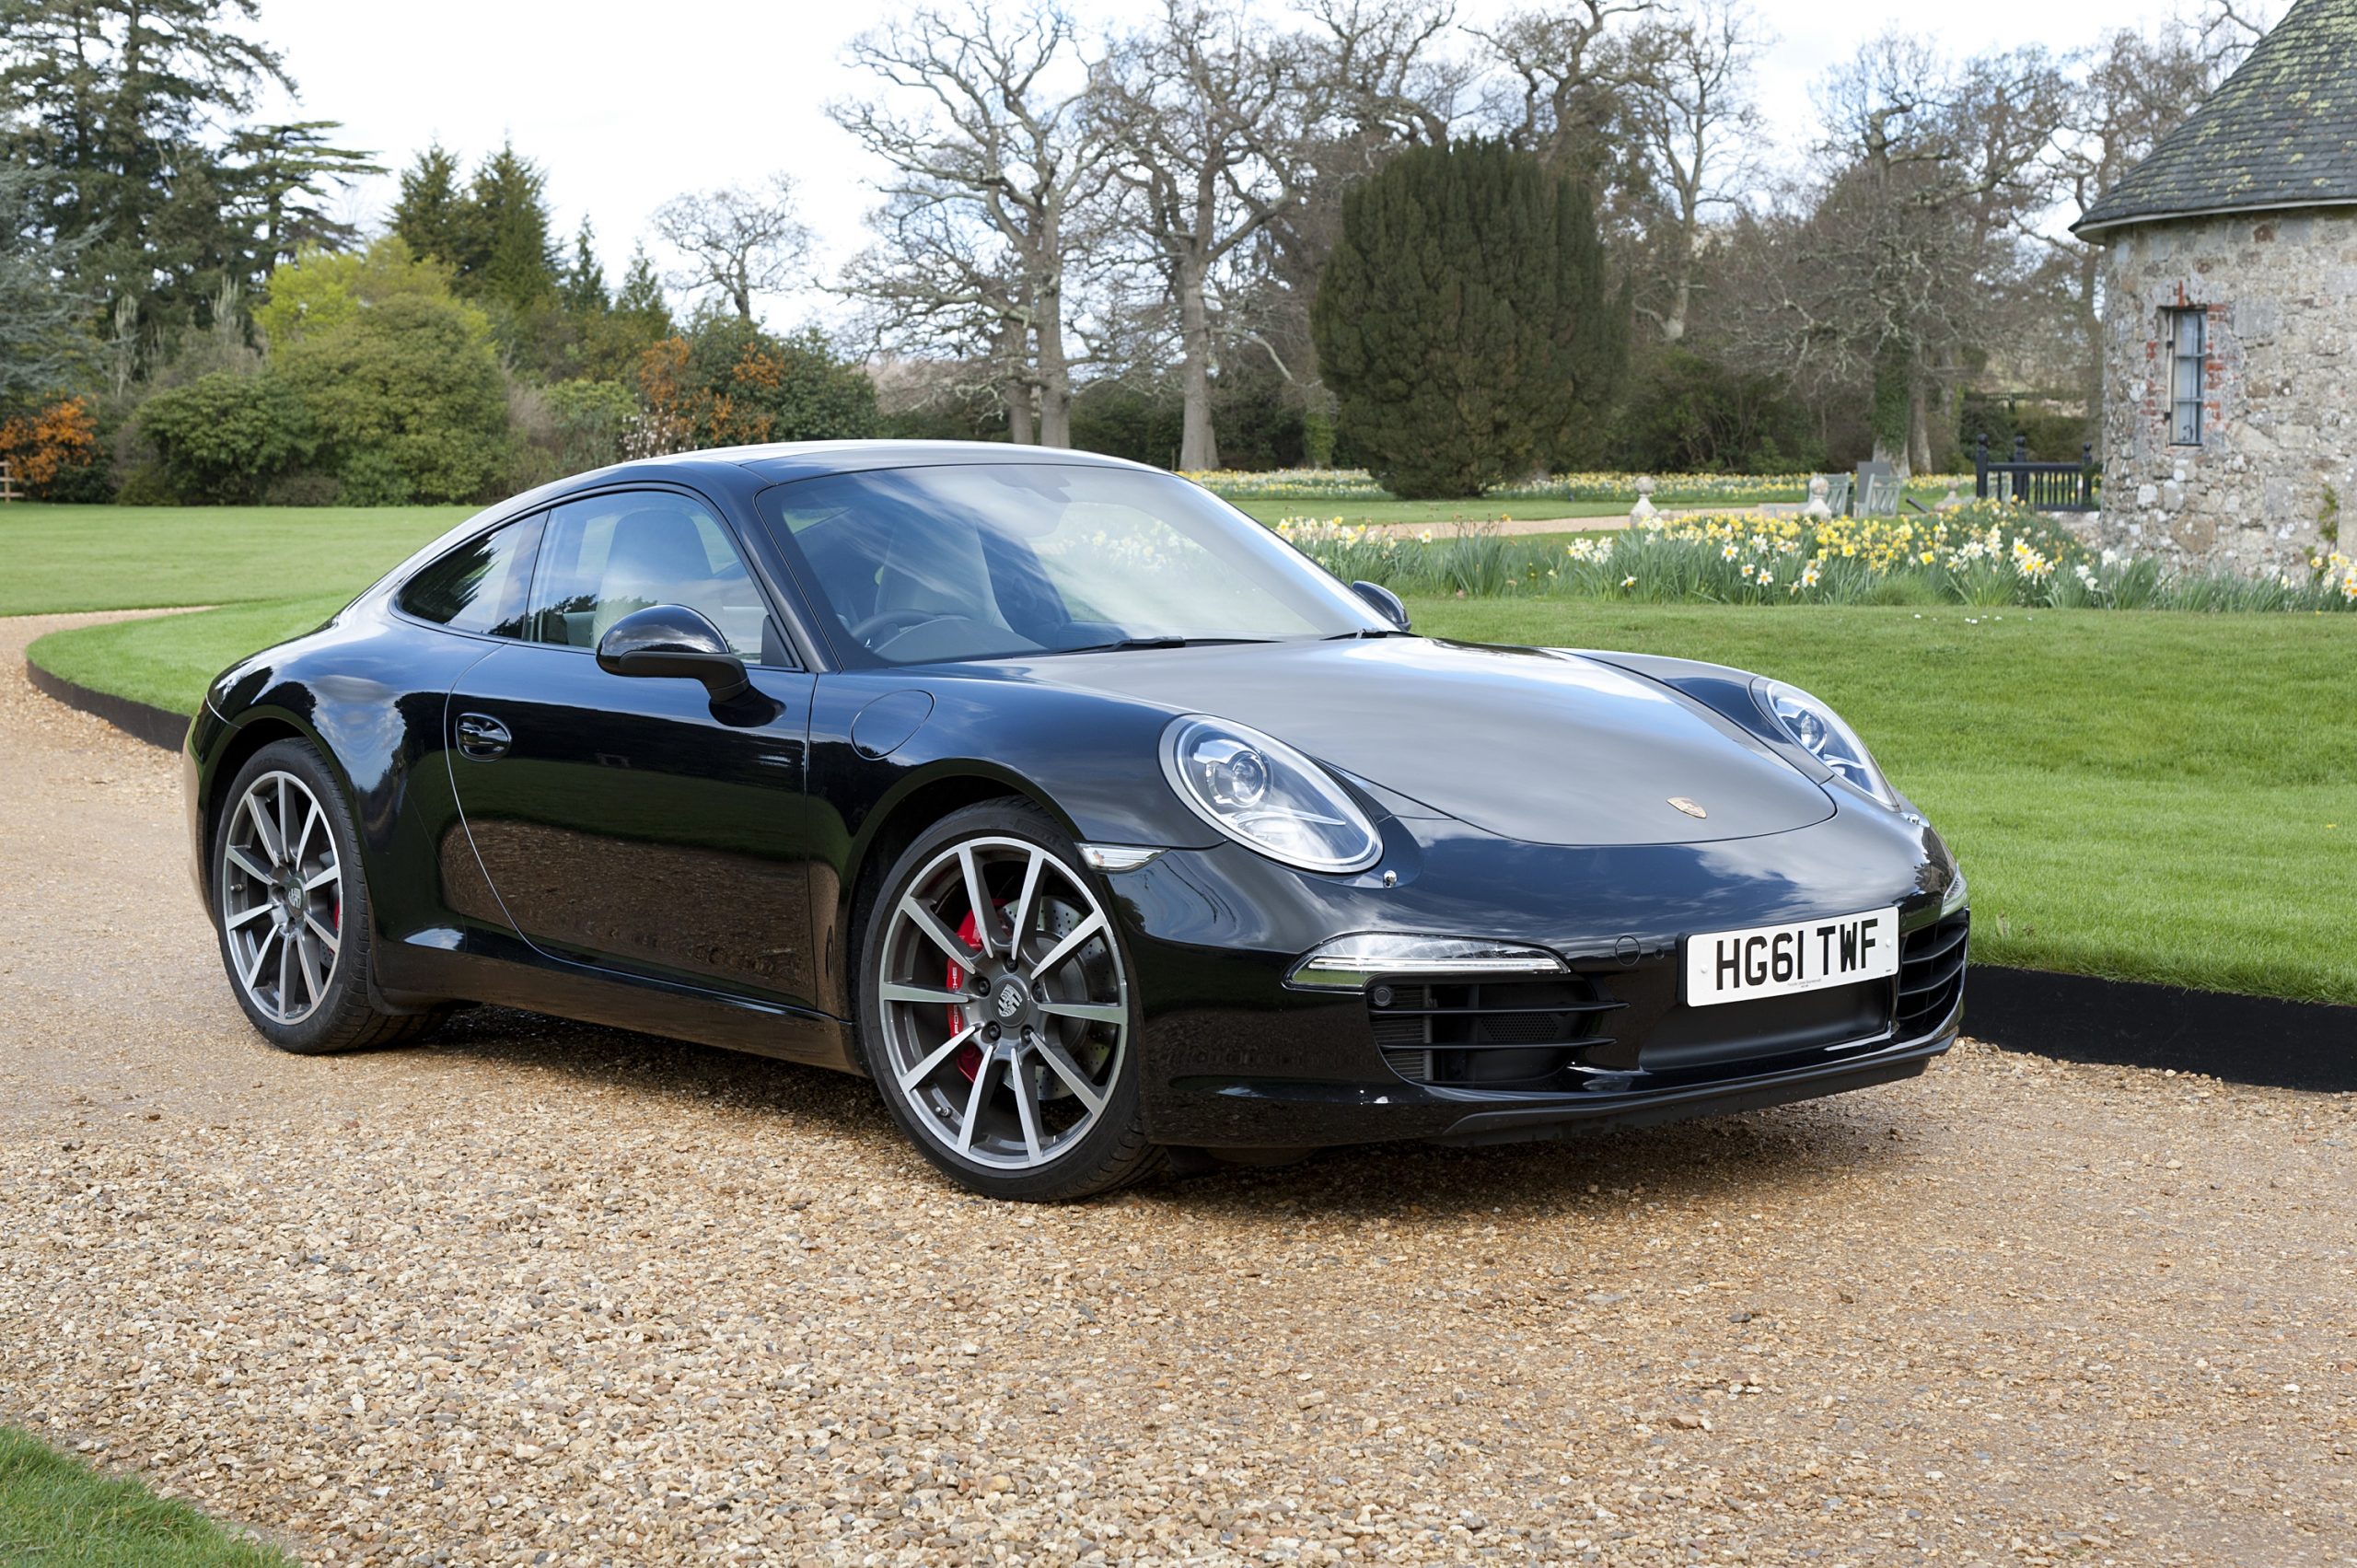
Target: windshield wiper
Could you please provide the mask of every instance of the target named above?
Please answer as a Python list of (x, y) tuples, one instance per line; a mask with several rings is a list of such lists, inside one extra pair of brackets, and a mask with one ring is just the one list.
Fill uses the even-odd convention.
[(1069, 648), (1048, 649), (1044, 651), (1053, 654), (1069, 654), (1149, 649), (1174, 649), (1193, 646), (1271, 643), (1279, 639), (1250, 637), (1187, 637), (1173, 635), (1132, 637)]
[(1415, 635), (1411, 631), (1392, 627), (1378, 628), (1364, 628), (1329, 635), (1322, 639), (1327, 641), (1365, 639)]

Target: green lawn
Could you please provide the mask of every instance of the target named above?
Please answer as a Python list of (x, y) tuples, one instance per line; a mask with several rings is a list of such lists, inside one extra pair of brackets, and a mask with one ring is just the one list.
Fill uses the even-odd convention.
[(470, 515), (473, 508), (456, 506), (366, 509), (249, 507), (157, 508), (17, 504), (0, 507), (0, 615), (227, 603), (341, 588), (347, 599), (418, 547)]
[(1359, 527), (1373, 525), (1420, 525), (1442, 532), (1461, 525), (1488, 520), (1548, 519), (1627, 517), (1628, 504), (1553, 500), (1410, 501), (1300, 498), (1265, 499), (1248, 497), (1234, 499), (1229, 504), (1270, 527), (1288, 517), (1306, 517)]
[(284, 1568), (290, 1560), (276, 1551), (234, 1537), (183, 1503), (159, 1498), (135, 1481), (110, 1478), (51, 1449), (24, 1433), (0, 1427), (0, 1562), (57, 1568)]
[(2357, 624), (2351, 617), (1788, 607), (1643, 606), (1504, 599), (1411, 601), (1420, 631), (1472, 639), (1649, 651), (1718, 661), (1788, 678), (1837, 705), (1956, 848), (1973, 887), (1976, 958), (1986, 961), (2310, 1000), (2357, 1002), (2357, 726), (2347, 720)]
[(273, 599), (181, 615), (146, 618), (52, 633), (35, 641), (27, 652), (41, 667), (65, 679), (169, 710), (193, 714), (213, 677), (247, 654), (315, 628), (350, 601), (352, 594), (341, 592), (290, 599)]

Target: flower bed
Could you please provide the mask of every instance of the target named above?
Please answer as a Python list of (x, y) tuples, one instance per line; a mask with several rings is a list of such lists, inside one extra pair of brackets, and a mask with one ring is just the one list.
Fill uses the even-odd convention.
[(2357, 609), (2357, 566), (2339, 552), (2313, 561), (2308, 576), (2246, 577), (2222, 572), (2170, 572), (2155, 558), (2090, 552), (2057, 520), (2015, 505), (1983, 501), (1923, 517), (1815, 519), (1752, 511), (1669, 518), (1566, 545), (1506, 537), (1490, 526), (1450, 536), (1403, 539), (1388, 531), (1305, 518), (1285, 518), (1276, 531), (1341, 579), (1376, 581), (1403, 594), (1570, 595), (1655, 602), (1958, 604), (1991, 607), (2312, 610)]
[[(1183, 476), (1225, 497), (1263, 499), (1382, 500), (1389, 495), (1364, 470), (1293, 469), (1258, 471), (1212, 470), (1189, 472)], [(1653, 474), (1655, 505), (1800, 503), (1805, 500), (1809, 475), (1705, 474)], [(1493, 486), (1480, 499), (1499, 500), (1556, 499), (1570, 502), (1635, 502), (1639, 475), (1631, 472), (1599, 471), (1561, 474), (1527, 482)], [(1972, 474), (1920, 474), (1907, 482), (1910, 492), (1937, 494), (1971, 489)]]

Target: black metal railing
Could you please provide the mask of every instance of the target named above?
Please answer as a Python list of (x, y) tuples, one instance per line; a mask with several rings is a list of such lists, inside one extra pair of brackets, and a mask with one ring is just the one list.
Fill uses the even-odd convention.
[(2010, 461), (1991, 461), (1987, 434), (1978, 436), (1975, 447), (1976, 499), (2017, 500), (2037, 510), (2050, 512), (2081, 512), (2096, 510), (2097, 469), (2090, 444), (2084, 444), (2078, 462), (2035, 462), (2028, 460), (2026, 438), (2016, 435)]

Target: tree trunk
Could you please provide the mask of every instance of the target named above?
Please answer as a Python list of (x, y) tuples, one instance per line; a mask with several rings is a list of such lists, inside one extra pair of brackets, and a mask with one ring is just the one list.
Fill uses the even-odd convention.
[(1932, 400), (1918, 377), (1910, 393), (1909, 462), (1901, 471), (1905, 473), (1929, 473), (1932, 469), (1928, 412)]
[(1911, 343), (1894, 337), (1878, 350), (1875, 363), (1871, 422), (1874, 439), (1873, 459), (1890, 465), (1896, 473), (1908, 474), (1915, 392), (1915, 366)]
[(1037, 337), (1037, 364), (1039, 391), (1039, 443), (1045, 447), (1063, 448), (1071, 447), (1071, 378), (1062, 335), (1060, 292), (1051, 286), (1042, 290), (1034, 325)]
[(1202, 262), (1191, 256), (1180, 256), (1176, 271), (1181, 328), (1183, 417), (1179, 468), (1186, 471), (1204, 471), (1217, 469), (1218, 459), (1212, 414), (1209, 377), (1212, 355), (1212, 337)]

